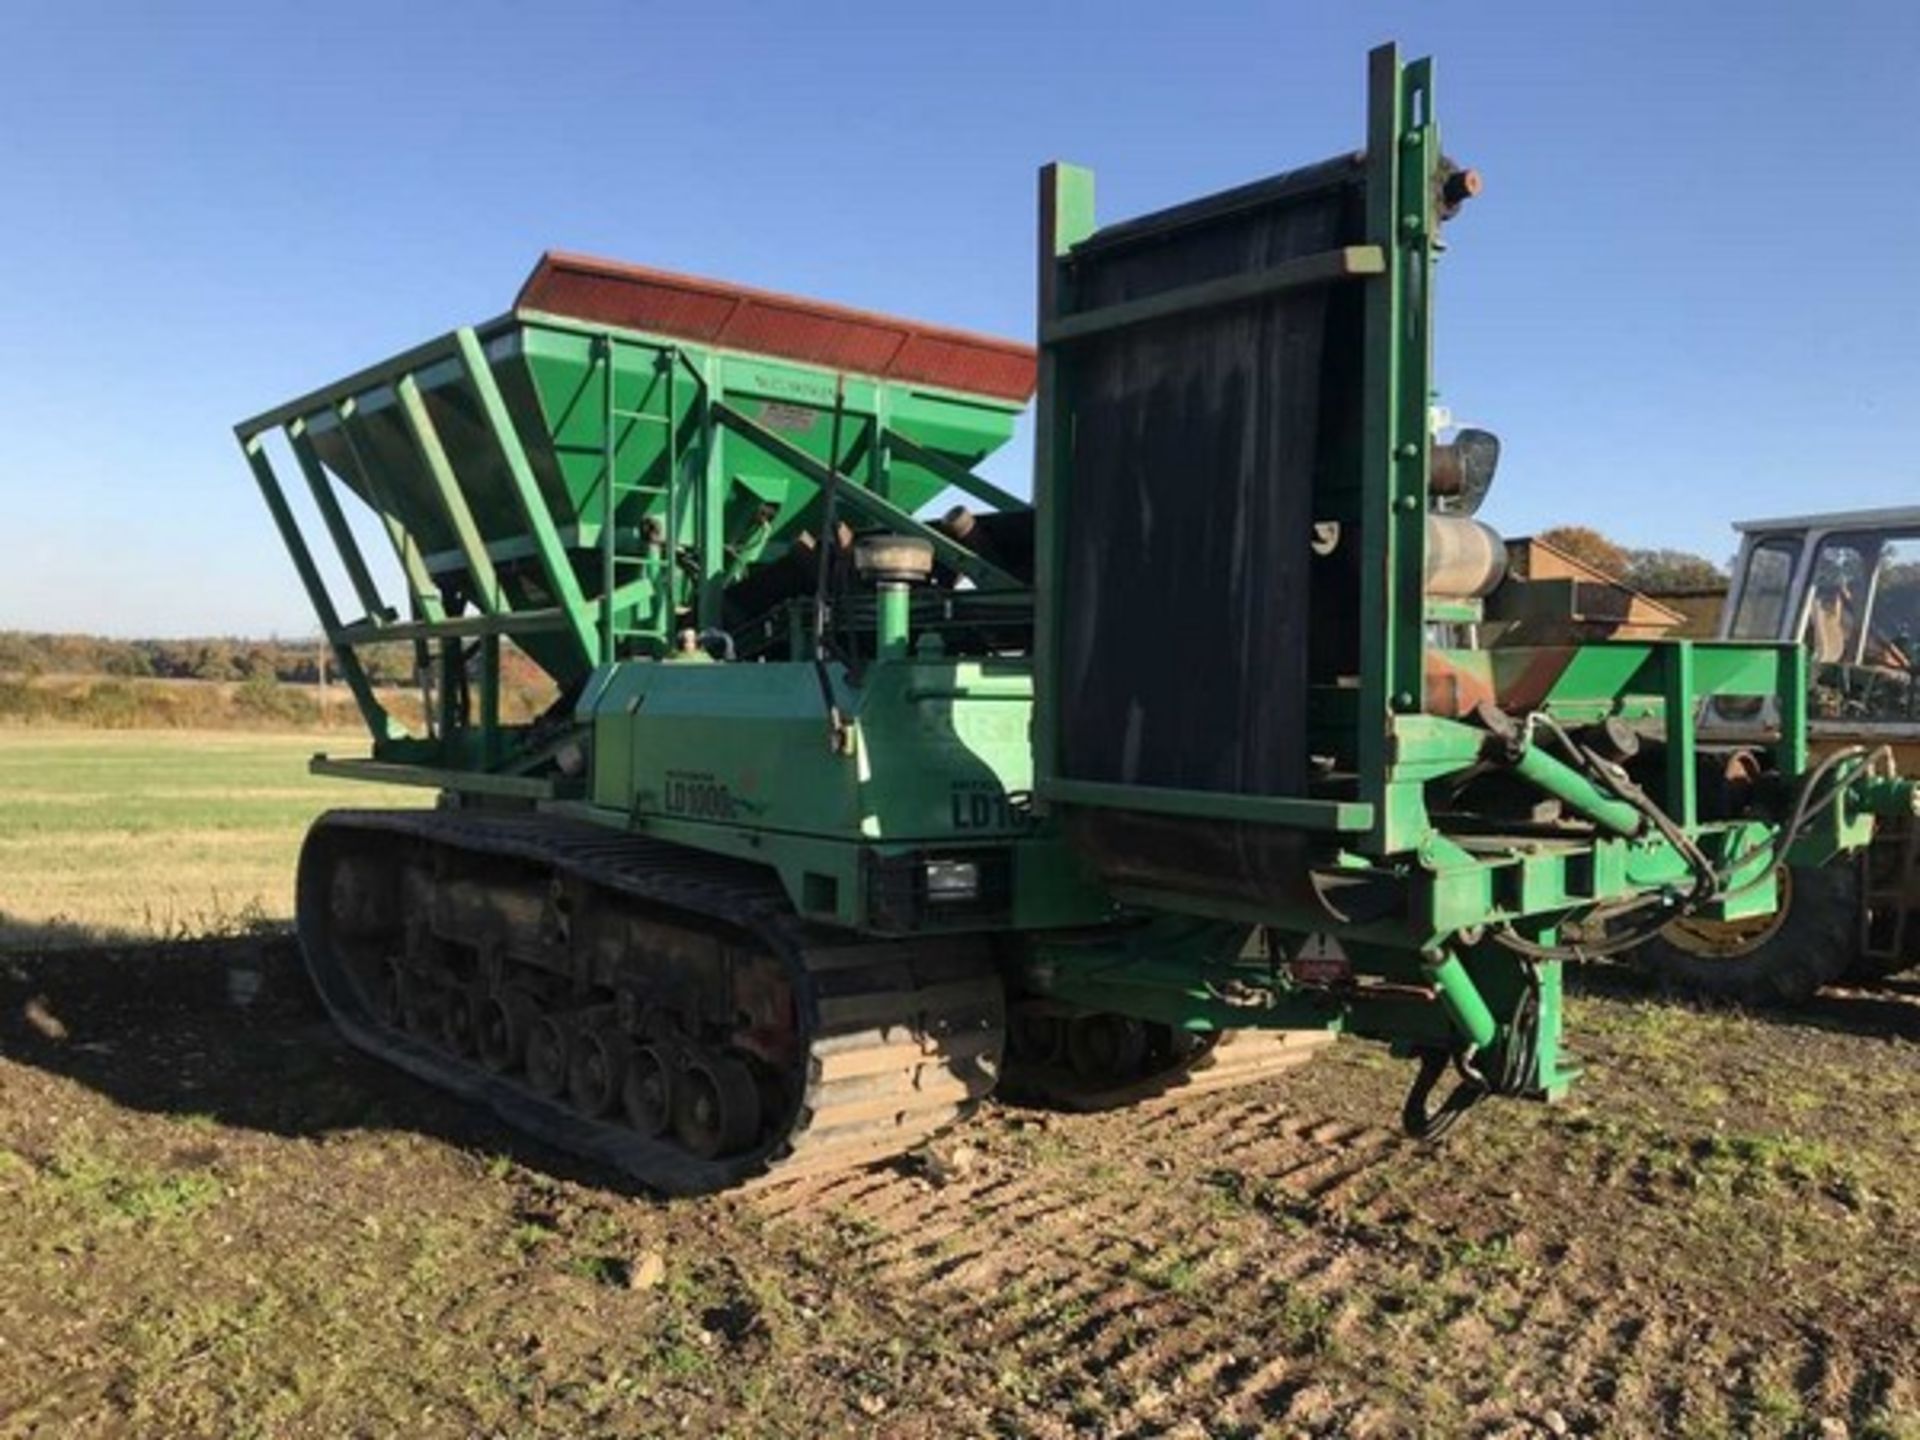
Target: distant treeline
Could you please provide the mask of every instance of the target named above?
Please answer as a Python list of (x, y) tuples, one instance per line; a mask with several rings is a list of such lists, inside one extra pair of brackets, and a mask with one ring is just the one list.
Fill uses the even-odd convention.
[[(343, 690), (333, 702), (323, 705), (318, 690), (298, 688), (265, 675), (233, 684), (161, 685), (147, 678), (37, 680), (0, 678), (0, 724), (59, 724), (105, 729), (307, 729), (326, 726), (359, 727), (361, 718)], [(417, 723), (420, 701), (413, 691), (384, 692), (383, 698), (403, 723)]]
[[(88, 635), (0, 631), (0, 724), (61, 724), (103, 728), (264, 728), (359, 727), (362, 723), (355, 703), (319, 642), (226, 637), (128, 641)], [(425, 727), (411, 644), (400, 642), (358, 648), (359, 656), (390, 715), (417, 732)], [(510, 723), (523, 722), (544, 711), (555, 698), (554, 686), (524, 653), (503, 646), (501, 714)], [(323, 659), (328, 687), (320, 689)]]
[[(260, 679), (288, 684), (316, 684), (322, 679), (321, 668), (324, 659), (327, 680), (337, 680), (331, 656), (317, 640), (254, 639), (231, 637), (175, 639), (115, 639), (89, 635), (0, 631), (0, 675), (22, 677), (57, 675), (95, 675), (123, 679), (186, 679), (233, 683)], [(357, 655), (375, 686), (404, 686), (414, 684), (414, 647), (397, 642), (357, 648)], [(541, 683), (541, 674), (525, 656), (507, 646), (503, 653), (503, 679), (508, 686), (535, 687)]]

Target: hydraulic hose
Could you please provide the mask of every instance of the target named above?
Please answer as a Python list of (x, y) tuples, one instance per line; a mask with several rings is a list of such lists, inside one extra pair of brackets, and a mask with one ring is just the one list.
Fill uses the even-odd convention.
[[(1601, 918), (1611, 919), (1647, 906), (1659, 906), (1651, 924), (1589, 944), (1571, 946), (1543, 945), (1520, 936), (1508, 925), (1492, 928), (1489, 938), (1509, 949), (1535, 960), (1580, 960), (1624, 953), (1652, 938), (1662, 928), (1711, 899), (1732, 899), (1754, 888), (1779, 865), (1805, 828), (1832, 807), (1855, 776), (1892, 755), (1889, 747), (1846, 746), (1831, 753), (1802, 779), (1788, 823), (1768, 841), (1749, 848), (1715, 868), (1698, 848), (1652, 801), (1634, 787), (1670, 844), (1678, 836), (1685, 848), (1705, 866), (1710, 885), (1698, 885), (1677, 904), (1651, 897), (1602, 913)], [(1735, 885), (1737, 874), (1762, 855), (1772, 855), (1772, 862), (1756, 876)], [(1539, 718), (1564, 744), (1580, 750), (1549, 716)], [(1844, 775), (1830, 780), (1843, 765), (1849, 765)]]

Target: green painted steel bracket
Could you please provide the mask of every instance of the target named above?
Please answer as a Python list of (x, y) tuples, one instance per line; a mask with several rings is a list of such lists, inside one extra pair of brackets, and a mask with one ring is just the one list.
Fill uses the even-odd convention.
[[(1057, 673), (1059, 607), (1049, 599), (1059, 594), (1064, 536), (1058, 521), (1064, 484), (1071, 468), (1071, 438), (1061, 420), (1065, 387), (1071, 382), (1070, 355), (1043, 343), (1038, 354), (1035, 412), (1034, 504), (1036, 508), (1034, 674), (1044, 678)], [(1063, 261), (1096, 229), (1094, 173), (1085, 168), (1056, 162), (1043, 167), (1038, 176), (1037, 331), (1042, 333), (1070, 308), (1072, 280)], [(1038, 812), (1046, 813), (1045, 786), (1059, 774), (1056, 710), (1051, 684), (1037, 684), (1031, 726)]]
[(1128, 301), (1043, 322), (1040, 333), (1043, 345), (1065, 345), (1121, 329), (1259, 299), (1275, 293), (1384, 273), (1385, 253), (1377, 244), (1344, 247), (1291, 259), (1262, 270), (1184, 286), (1138, 300)]
[(471, 326), (455, 331), (455, 345), (464, 370), (505, 463), (519, 510), (538, 548), (542, 571), (584, 663), (590, 668), (601, 660), (592, 614), (559, 536), (553, 519), (480, 342)]
[(391, 617), (394, 612), (387, 607), (368, 569), (362, 552), (346, 521), (330, 482), (307, 436), (305, 420), (295, 419), (284, 426), (284, 433), (346, 571), (350, 583), (367, 617), (377, 620)]
[[(418, 372), (453, 356), (456, 338), (449, 334), (428, 341), (246, 420), (236, 427), (236, 432), (244, 439), (321, 411), (331, 410), (342, 399), (393, 384), (400, 375)], [(492, 332), (509, 317), (502, 316), (479, 327), (483, 331)]]
[[(1364, 393), (1362, 449), (1361, 681), (1356, 752), (1361, 797), (1385, 796), (1390, 778), (1392, 717), (1418, 712), (1424, 700), (1425, 526), (1428, 507), (1431, 274), (1437, 237), (1433, 181), (1440, 155), (1430, 61), (1400, 66), (1397, 47), (1385, 44), (1370, 53), (1366, 201), (1368, 241), (1385, 256), (1385, 269), (1368, 282), (1365, 296)], [(1382, 804), (1366, 848), (1377, 854), (1401, 853), (1419, 843), (1418, 820), (1405, 805)]]
[(1480, 762), (1488, 736), (1487, 730), (1424, 713), (1395, 717), (1391, 723), (1388, 757), (1390, 781), (1427, 781), (1458, 773)]
[(426, 641), (438, 639), (521, 633), (527, 634), (564, 632), (572, 629), (571, 616), (559, 606), (539, 609), (486, 614), (482, 613), (431, 620), (377, 624), (360, 623), (345, 626), (340, 634), (352, 643), (359, 644), (387, 641)]
[(544, 800), (558, 798), (562, 792), (554, 781), (543, 778), (494, 774), (471, 770), (366, 759), (339, 759), (317, 754), (309, 760), (309, 772), (316, 775), (456, 791), (507, 798)]
[(898, 532), (926, 540), (947, 564), (977, 582), (1025, 590), (1026, 583), (877, 495), (851, 477), (837, 472), (721, 400), (711, 406), (717, 419), (728, 428), (824, 487), (831, 479), (838, 487), (839, 502)]
[(1002, 511), (1023, 511), (1031, 508), (1027, 502), (996, 486), (973, 472), (918, 444), (896, 431), (884, 430), (883, 436), (884, 443), (914, 464), (928, 470), (952, 486)]
[[(718, 434), (724, 395), (723, 368), (720, 357), (709, 352), (698, 369), (701, 412), (701, 442), (697, 505), (693, 517), (701, 568), (701, 583), (696, 594), (696, 612), (703, 629), (723, 623), (725, 578), (725, 538), (720, 521), (731, 480), (725, 468), (726, 455)], [(669, 569), (669, 586), (677, 584), (674, 570)], [(678, 529), (671, 532), (677, 541)], [(669, 589), (669, 604), (674, 599)]]
[(260, 435), (235, 432), (278, 531), (320, 621), (339, 670), (376, 742), (404, 738), (407, 733), (377, 701), (370, 683), (350, 644), (345, 641), (338, 613), (274, 473)]
[(1773, 751), (1774, 764), (1783, 774), (1798, 775), (1805, 773), (1809, 763), (1809, 688), (1808, 653), (1801, 645), (1790, 646), (1782, 659), (1782, 673), (1778, 689), (1778, 703), (1780, 734)]
[(389, 493), (376, 468), (368, 465), (354, 436), (351, 421), (356, 409), (355, 399), (348, 397), (337, 402), (333, 409), (348, 456), (388, 535), (403, 574), (408, 582), (416, 616), (433, 622), (444, 618), (444, 608), (438, 590), (415, 540), (402, 522)]
[(509, 609), (484, 541), (427, 407), (415, 374), (400, 375), (394, 386), (400, 409), (425, 466), (432, 479), (444, 513), (457, 538), (459, 551), (476, 583), (475, 601), (489, 614), (497, 614)]
[(1319, 831), (1365, 833), (1373, 827), (1374, 807), (1363, 802), (1306, 799), (1130, 785), (1055, 778), (1039, 783), (1039, 794), (1049, 802), (1182, 815), (1200, 815), (1224, 821), (1260, 823)]
[(1661, 654), (1661, 687), (1666, 727), (1663, 807), (1666, 814), (1684, 830), (1692, 831), (1698, 824), (1695, 652), (1693, 640), (1679, 639), (1671, 641)]

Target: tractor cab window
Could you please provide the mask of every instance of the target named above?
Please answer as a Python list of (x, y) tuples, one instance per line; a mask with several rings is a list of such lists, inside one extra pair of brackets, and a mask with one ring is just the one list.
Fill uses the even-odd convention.
[(1798, 541), (1790, 539), (1769, 539), (1755, 546), (1749, 554), (1738, 606), (1731, 626), (1731, 638), (1753, 640), (1778, 640), (1784, 635), (1787, 607), (1800, 547)]
[(1887, 722), (1920, 719), (1920, 702), (1914, 682), (1915, 660), (1920, 647), (1920, 538), (1871, 533), (1828, 537), (1821, 544), (1813, 569), (1803, 633), (1810, 666), (1811, 714), (1821, 718)]

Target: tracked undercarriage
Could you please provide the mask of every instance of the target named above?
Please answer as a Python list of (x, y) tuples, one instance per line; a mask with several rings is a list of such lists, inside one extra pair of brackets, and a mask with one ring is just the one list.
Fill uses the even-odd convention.
[(1310, 1047), (1287, 1034), (1180, 1038), (1165, 1027), (1048, 1007), (1023, 1015), (1014, 1059), (1007, 1058), (1008, 1001), (993, 941), (982, 937), (870, 939), (800, 922), (771, 874), (756, 867), (574, 822), (523, 813), (368, 811), (325, 815), (309, 836), (300, 865), (299, 934), (316, 987), (346, 1036), (358, 1046), (462, 1097), (483, 1102), (516, 1129), (666, 1193), (707, 1193), (761, 1177), (785, 1178), (869, 1163), (911, 1149), (993, 1090), (1010, 1062), (1009, 1088), (1021, 1098), (1078, 1109), (1109, 1108), (1189, 1085), (1197, 1092), (1258, 1080), (1298, 1062)]

